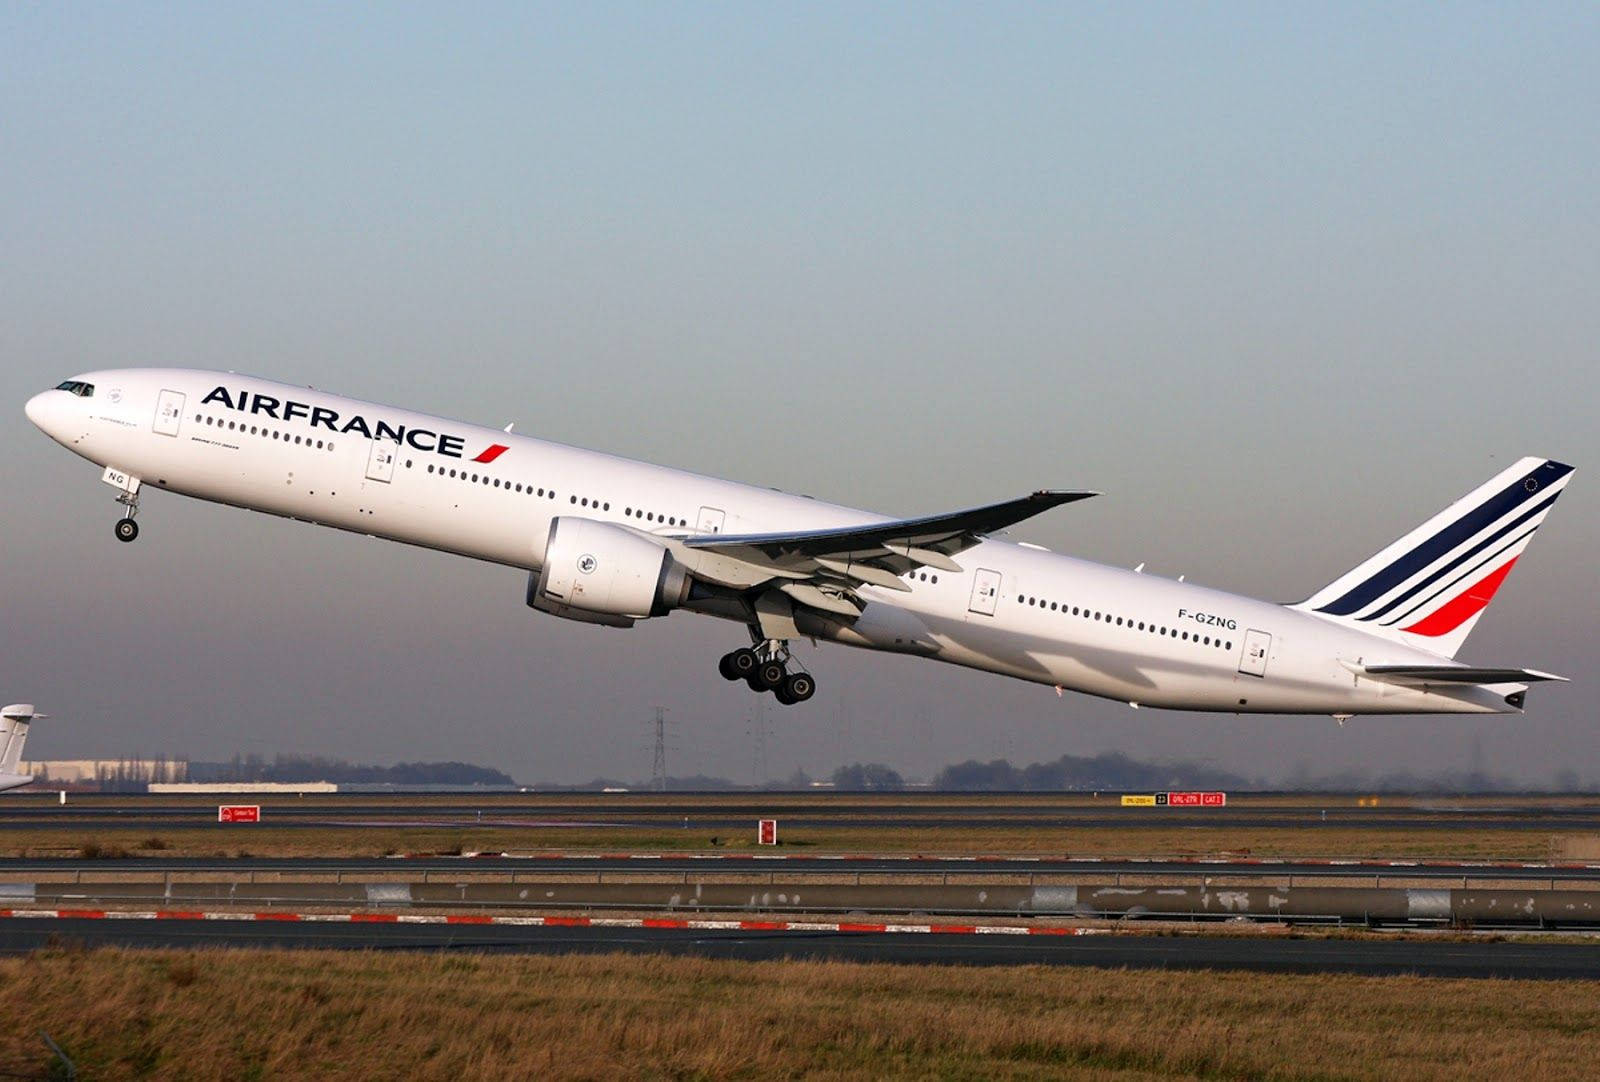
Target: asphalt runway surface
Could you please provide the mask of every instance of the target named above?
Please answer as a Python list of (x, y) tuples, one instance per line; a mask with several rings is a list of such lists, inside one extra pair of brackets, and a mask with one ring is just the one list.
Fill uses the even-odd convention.
[(1381, 877), (1387, 879), (1590, 881), (1600, 878), (1600, 869), (1584, 865), (1548, 865), (1525, 863), (1464, 864), (1419, 862), (1166, 860), (1031, 858), (907, 858), (867, 856), (827, 857), (749, 855), (711, 856), (618, 854), (586, 857), (559, 856), (255, 858), (173, 857), (134, 857), (105, 860), (0, 857), (0, 879), (14, 881), (35, 875), (86, 872), (102, 876), (121, 872), (184, 873), (217, 872), (241, 876), (256, 872), (290, 875), (415, 876), (446, 877), (454, 875), (660, 873), (698, 876), (760, 874), (833, 876), (858, 874), (877, 876), (1081, 876), (1134, 875), (1192, 880), (1197, 876), (1282, 879), (1287, 876), (1306, 878)]
[[(478, 802), (435, 803), (397, 798), (260, 795), (241, 794), (215, 797), (216, 803), (260, 803), (264, 822), (277, 826), (319, 828), (470, 827), (488, 829), (572, 828), (689, 829), (704, 831), (746, 831), (760, 818), (777, 818), (788, 828), (911, 828), (934, 829), (989, 827), (1069, 828), (1262, 827), (1300, 828), (1317, 826), (1420, 830), (1496, 829), (1571, 831), (1600, 831), (1600, 801), (1554, 806), (1539, 803), (1455, 804), (1443, 802), (1417, 806), (1353, 807), (1350, 797), (1331, 797), (1327, 806), (1252, 802), (1219, 808), (1119, 807), (1104, 800), (1094, 805), (1012, 804), (915, 798), (914, 802), (809, 800), (782, 793), (767, 801), (731, 801), (711, 795), (701, 805), (684, 798), (668, 802), (619, 794), (610, 801), (553, 802), (500, 798)], [(158, 796), (145, 800), (74, 797), (65, 805), (0, 801), (0, 829), (38, 829), (87, 826), (131, 830), (215, 825), (215, 803), (175, 803)]]
[(1432, 940), (1420, 937), (1388, 939), (1299, 939), (1246, 936), (1167, 936), (1005, 937), (879, 933), (712, 932), (654, 929), (400, 926), (387, 924), (288, 924), (170, 920), (146, 922), (60, 919), (0, 919), (0, 952), (18, 954), (48, 947), (115, 945), (148, 948), (265, 948), (451, 951), (495, 953), (660, 953), (753, 961), (793, 959), (989, 966), (1029, 964), (1145, 968), (1517, 979), (1600, 979), (1600, 944)]

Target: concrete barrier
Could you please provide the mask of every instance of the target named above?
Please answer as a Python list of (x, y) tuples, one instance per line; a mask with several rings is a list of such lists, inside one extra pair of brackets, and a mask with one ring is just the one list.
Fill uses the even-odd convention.
[(956, 914), (1132, 919), (1247, 919), (1322, 923), (1530, 926), (1600, 926), (1600, 892), (1538, 889), (1471, 890), (1426, 888), (1149, 886), (828, 884), (515, 882), (384, 882), (254, 882), (0, 883), (0, 909), (97, 907), (197, 908), (223, 906), (561, 910), (624, 909), (674, 913), (683, 911)]

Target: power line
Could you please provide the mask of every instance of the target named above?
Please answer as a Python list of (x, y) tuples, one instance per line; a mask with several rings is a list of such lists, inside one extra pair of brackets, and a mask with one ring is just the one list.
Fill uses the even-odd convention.
[(658, 791), (666, 791), (666, 753), (665, 708), (658, 705), (655, 709), (654, 724), (654, 758), (652, 770), (652, 787)]

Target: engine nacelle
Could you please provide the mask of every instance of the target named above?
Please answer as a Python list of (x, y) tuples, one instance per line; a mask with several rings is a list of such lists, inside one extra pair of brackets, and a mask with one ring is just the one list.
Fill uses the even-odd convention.
[(565, 516), (552, 520), (540, 572), (530, 574), (527, 601), (531, 607), (568, 619), (627, 628), (639, 619), (663, 615), (683, 603), (692, 580), (686, 570), (658, 542), (620, 526), (579, 517)]

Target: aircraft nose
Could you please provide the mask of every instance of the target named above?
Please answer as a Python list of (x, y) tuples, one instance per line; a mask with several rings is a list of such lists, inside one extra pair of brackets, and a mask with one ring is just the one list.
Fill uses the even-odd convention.
[(47, 416), (49, 412), (49, 406), (48, 399), (52, 392), (43, 392), (30, 397), (25, 406), (25, 412), (28, 419), (38, 427), (47, 431)]
[(47, 435), (59, 440), (68, 416), (68, 403), (72, 397), (59, 391), (47, 391), (35, 395), (26, 402), (25, 411), (28, 419)]

